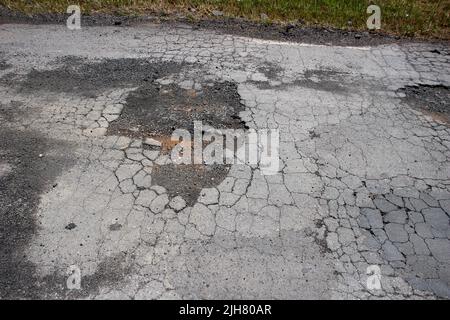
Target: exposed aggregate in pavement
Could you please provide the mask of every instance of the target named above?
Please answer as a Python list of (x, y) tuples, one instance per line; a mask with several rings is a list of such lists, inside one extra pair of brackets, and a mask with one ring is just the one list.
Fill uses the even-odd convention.
[(446, 122), (450, 121), (450, 88), (446, 86), (440, 85), (417, 85), (413, 86), (407, 86), (399, 91), (405, 94), (405, 99), (408, 103), (410, 105), (420, 110), (434, 114), (438, 116), (440, 115), (448, 121)]

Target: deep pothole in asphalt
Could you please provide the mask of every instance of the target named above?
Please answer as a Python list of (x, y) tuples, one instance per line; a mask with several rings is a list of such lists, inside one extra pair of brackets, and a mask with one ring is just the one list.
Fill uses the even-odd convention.
[(406, 101), (410, 106), (423, 112), (442, 122), (450, 123), (450, 87), (439, 85), (429, 85), (420, 84), (412, 86), (407, 86), (398, 91), (405, 94), (404, 101)]
[[(236, 84), (229, 82), (213, 83), (198, 90), (182, 88), (176, 84), (162, 85), (156, 82), (152, 82), (143, 85), (128, 95), (126, 102), (119, 118), (109, 124), (107, 134), (132, 137), (145, 139), (150, 137), (161, 142), (161, 152), (169, 154), (175, 143), (171, 139), (173, 131), (183, 128), (193, 135), (194, 131), (194, 121), (201, 121), (203, 126), (209, 126), (215, 129), (246, 129), (245, 123), (239, 118), (239, 114), (244, 108), (241, 103)], [(182, 196), (188, 205), (193, 205), (197, 199), (202, 189), (217, 186), (224, 180), (231, 166), (224, 164), (167, 164), (159, 165), (155, 164), (152, 171), (152, 184), (164, 187), (171, 197)]]

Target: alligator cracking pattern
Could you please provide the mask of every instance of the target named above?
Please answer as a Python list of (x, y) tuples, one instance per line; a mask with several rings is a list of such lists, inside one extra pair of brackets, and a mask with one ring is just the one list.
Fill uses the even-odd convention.
[[(450, 86), (450, 58), (445, 48), (436, 44), (407, 44), (360, 48), (307, 45), (267, 41), (166, 26), (116, 27), (87, 27), (78, 32), (70, 32), (62, 26), (2, 25), (0, 39), (6, 67), (0, 70), (0, 124), (18, 132), (38, 132), (70, 147), (73, 164), (59, 174), (41, 194), (34, 211), (36, 228), (27, 235), (26, 246), (15, 248), (32, 266), (35, 295), (44, 298), (87, 297), (93, 299), (116, 298), (135, 299), (208, 298), (260, 299), (307, 298), (355, 299), (450, 298), (450, 125), (436, 114), (425, 113), (408, 105), (400, 88), (419, 84)], [(154, 169), (172, 165), (167, 154), (156, 148), (146, 148), (146, 138), (119, 132), (108, 134), (108, 128), (121, 117), (128, 97), (147, 82), (162, 91), (177, 86), (188, 93), (202, 95), (207, 87), (222, 83), (233, 83), (243, 106), (238, 115), (249, 129), (278, 128), (280, 132), (280, 174), (263, 176), (257, 166), (232, 165), (218, 181), (203, 186), (197, 198), (191, 203), (158, 184)], [(78, 265), (82, 273), (82, 291), (72, 291), (65, 288), (66, 270), (69, 265)], [(367, 267), (371, 265), (380, 265), (382, 289), (370, 290), (366, 287)], [(78, 66), (93, 80), (88, 68), (98, 73), (91, 86), (78, 84), (72, 73), (63, 71)], [(0, 161), (0, 178), (13, 174), (15, 167), (2, 157)], [(154, 67), (133, 78), (135, 61), (145, 61)], [(2, 289), (2, 297), (28, 296), (11, 285)], [(118, 64), (103, 75), (97, 63)], [(53, 152), (51, 147), (42, 156), (42, 162)], [(131, 132), (139, 132), (139, 128), (130, 125)], [(55, 90), (48, 84), (60, 82)]]

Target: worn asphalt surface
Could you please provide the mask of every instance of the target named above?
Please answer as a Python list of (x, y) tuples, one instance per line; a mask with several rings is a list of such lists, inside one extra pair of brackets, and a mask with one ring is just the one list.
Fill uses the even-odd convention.
[[(365, 44), (364, 39), (317, 44), (313, 41), (287, 42), (282, 39), (258, 39), (190, 25), (142, 23), (128, 26), (85, 26), (80, 30), (69, 31), (64, 24), (0, 24), (0, 298), (180, 299), (371, 299), (450, 298), (450, 138), (449, 115), (450, 57), (448, 44), (404, 41)], [(275, 128), (280, 129), (280, 172), (276, 175), (262, 175), (259, 166), (235, 165), (175, 165), (169, 162), (166, 147), (171, 132), (179, 127), (191, 130), (196, 119), (218, 128), (256, 129)], [(67, 267), (75, 265), (81, 269), (81, 290), (70, 290), (66, 287)], [(366, 285), (368, 265), (381, 268), (381, 290), (370, 290)], [(144, 143), (149, 136), (162, 142), (161, 149)]]

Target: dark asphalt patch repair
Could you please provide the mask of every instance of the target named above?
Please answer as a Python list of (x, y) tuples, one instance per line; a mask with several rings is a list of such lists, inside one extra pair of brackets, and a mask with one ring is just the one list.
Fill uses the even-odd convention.
[(130, 87), (153, 81), (158, 78), (180, 71), (182, 65), (175, 63), (157, 63), (142, 59), (105, 59), (93, 63), (81, 58), (70, 56), (57, 60), (54, 69), (46, 70), (33, 70), (22, 80), (18, 77), (11, 74), (2, 78), (2, 82), (12, 87), (18, 82), (20, 83), (20, 91), (27, 92), (45, 91), (49, 92), (78, 94), (83, 96), (94, 97), (102, 92), (106, 89)]
[[(277, 85), (273, 85), (268, 82), (251, 82), (260, 89), (264, 90), (265, 89), (284, 88), (292, 86), (312, 89), (321, 91), (330, 92), (334, 94), (346, 94), (349, 86), (345, 81), (345, 77), (349, 73), (328, 69), (322, 70), (316, 69), (318, 70), (306, 70), (303, 75), (303, 79), (295, 79), (292, 83), (288, 84), (283, 83)], [(269, 79), (278, 80), (274, 75), (279, 74), (283, 71), (269, 67), (267, 70), (260, 69)], [(353, 86), (358, 84), (352, 83)]]
[[(64, 269), (41, 278), (37, 273), (36, 266), (26, 259), (25, 251), (39, 227), (37, 223), (36, 216), (41, 194), (50, 191), (55, 185), (54, 181), (63, 171), (68, 169), (74, 164), (75, 160), (70, 151), (70, 146), (62, 142), (46, 138), (35, 132), (22, 132), (15, 130), (0, 129), (0, 299), (41, 299), (82, 298), (98, 291), (101, 286), (107, 284), (116, 284), (121, 281), (128, 270), (127, 255), (123, 253), (100, 262), (97, 270), (94, 274), (82, 277), (82, 290), (68, 290), (66, 286), (67, 276)], [(71, 223), (64, 228), (72, 232), (76, 227), (75, 223)], [(7, 170), (1, 170), (7, 164)]]
[(205, 86), (200, 94), (193, 90), (183, 89), (174, 84), (164, 86), (154, 83), (147, 84), (130, 93), (119, 118), (111, 123), (108, 129), (108, 135), (124, 135), (142, 138), (149, 137), (170, 137), (175, 129), (186, 129), (193, 133), (194, 121), (201, 121), (205, 125), (209, 125), (217, 129), (243, 129), (244, 125), (239, 118), (239, 112), (244, 110), (235, 84), (228, 82), (216, 83), (211, 87)]
[(41, 285), (49, 280), (39, 279), (35, 272), (35, 266), (26, 259), (24, 252), (34, 234), (38, 228), (35, 216), (38, 208), (41, 194), (51, 189), (57, 176), (73, 164), (69, 146), (57, 141), (46, 138), (35, 132), (21, 132), (16, 130), (0, 129), (0, 163), (6, 163), (11, 169), (4, 174), (0, 175), (0, 298), (34, 298), (41, 297), (52, 284)]
[(438, 119), (443, 120), (450, 124), (450, 87), (439, 85), (429, 85), (419, 84), (421, 85), (409, 86), (398, 90), (406, 95), (403, 99), (410, 106), (429, 114), (433, 117), (437, 117)]

